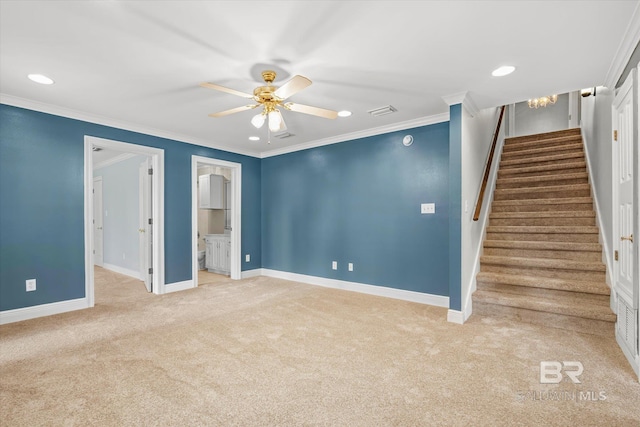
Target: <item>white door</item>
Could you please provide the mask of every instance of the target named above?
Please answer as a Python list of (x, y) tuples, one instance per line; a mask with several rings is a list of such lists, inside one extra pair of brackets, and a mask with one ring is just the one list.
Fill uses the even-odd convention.
[(144, 282), (148, 292), (152, 292), (153, 288), (152, 257), (152, 212), (151, 208), (152, 204), (152, 178), (152, 170), (150, 158), (140, 164), (139, 172), (139, 256), (140, 276)]
[(103, 265), (103, 186), (102, 177), (95, 177), (93, 180), (93, 204), (94, 216), (93, 221), (94, 245), (93, 249), (94, 257), (94, 265), (102, 267)]
[(617, 299), (616, 310), (617, 317), (616, 336), (625, 353), (632, 363), (636, 371), (640, 373), (638, 346), (638, 292), (637, 267), (634, 256), (634, 247), (637, 243), (638, 235), (634, 235), (634, 202), (633, 198), (635, 181), (634, 174), (634, 145), (637, 146), (637, 73), (634, 69), (617, 93), (613, 105), (612, 115), (613, 137), (612, 145), (613, 173), (612, 181), (613, 211), (614, 291)]

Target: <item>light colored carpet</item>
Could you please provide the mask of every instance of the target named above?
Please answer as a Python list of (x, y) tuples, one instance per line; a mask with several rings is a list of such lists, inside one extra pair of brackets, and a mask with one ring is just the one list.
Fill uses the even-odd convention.
[[(96, 308), (0, 326), (0, 409), (2, 426), (134, 426), (265, 426), (316, 425), (339, 426), (526, 425), (637, 426), (640, 421), (640, 385), (612, 336), (608, 338), (474, 316), (464, 325), (446, 323), (446, 309), (262, 277), (236, 281), (221, 281), (192, 290), (159, 296), (146, 293), (140, 282), (98, 268), (96, 274)], [(540, 384), (539, 362), (575, 360), (585, 365), (581, 383)], [(606, 400), (583, 400), (587, 392), (604, 393)]]

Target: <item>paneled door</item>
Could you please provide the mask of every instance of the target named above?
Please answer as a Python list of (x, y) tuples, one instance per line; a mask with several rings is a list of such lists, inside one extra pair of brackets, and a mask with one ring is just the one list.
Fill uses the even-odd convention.
[(151, 160), (148, 159), (140, 164), (139, 171), (139, 252), (140, 256), (139, 261), (140, 275), (144, 282), (148, 292), (153, 292), (153, 277), (152, 262), (153, 258), (152, 211), (152, 171)]
[(637, 93), (637, 70), (633, 70), (619, 90), (615, 98), (612, 109), (612, 123), (613, 129), (612, 154), (613, 238), (614, 262), (613, 274), (614, 280), (613, 290), (616, 297), (616, 338), (638, 374), (639, 371), (638, 332), (638, 268), (634, 253), (637, 249), (638, 239), (637, 231), (634, 237), (634, 227), (637, 219), (634, 213), (634, 186), (637, 185), (634, 170), (635, 157), (634, 148), (638, 144)]

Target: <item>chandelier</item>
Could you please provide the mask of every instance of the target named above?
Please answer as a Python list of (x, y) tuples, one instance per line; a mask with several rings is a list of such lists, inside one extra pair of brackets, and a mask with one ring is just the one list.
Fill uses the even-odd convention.
[(548, 105), (552, 105), (556, 103), (558, 96), (554, 94), (554, 95), (539, 97), (540, 98), (530, 99), (528, 100), (528, 104), (529, 108), (534, 108), (545, 107)]

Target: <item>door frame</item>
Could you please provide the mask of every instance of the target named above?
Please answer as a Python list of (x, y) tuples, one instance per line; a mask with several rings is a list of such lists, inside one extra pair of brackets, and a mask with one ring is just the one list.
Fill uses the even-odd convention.
[(230, 277), (233, 281), (241, 279), (241, 214), (242, 164), (206, 157), (192, 155), (191, 177), (192, 187), (192, 267), (193, 287), (198, 287), (198, 261), (197, 257), (198, 247), (198, 164), (202, 165), (227, 168), (231, 170), (231, 206), (232, 204), (231, 224)]
[(149, 200), (152, 199), (152, 192), (148, 191), (151, 183), (148, 170), (153, 168), (151, 160), (148, 156), (139, 166), (139, 178), (138, 182), (139, 186), (139, 230), (139, 270), (140, 278), (144, 281), (147, 291), (153, 292), (153, 275), (149, 273), (149, 268), (152, 261), (149, 256), (153, 254), (152, 247), (152, 237), (151, 231), (148, 226), (148, 219), (153, 217)]
[[(97, 176), (93, 178), (92, 185), (93, 185), (92, 190), (92, 203), (96, 202), (95, 201), (95, 188), (98, 181), (100, 182), (100, 198), (103, 199), (102, 190), (103, 179), (102, 176)], [(100, 251), (102, 256), (101, 262), (94, 265), (103, 266), (104, 254), (104, 236), (101, 242), (101, 246)], [(103, 227), (104, 221), (102, 213), (102, 211), (98, 214), (100, 218), (100, 222)], [(94, 230), (95, 220), (95, 216), (92, 216), (92, 230)], [(103, 204), (103, 200), (101, 200), (100, 205), (102, 210)], [(92, 244), (93, 251), (94, 255), (95, 255), (95, 248)], [(93, 214), (95, 215), (95, 208)], [(93, 241), (95, 245), (95, 238)], [(95, 256), (94, 257), (94, 262), (95, 264)]]
[(92, 190), (93, 176), (93, 147), (97, 147), (142, 155), (150, 157), (154, 172), (152, 178), (153, 183), (152, 194), (152, 210), (154, 219), (152, 228), (154, 237), (152, 266), (154, 274), (153, 294), (161, 294), (165, 293), (164, 272), (164, 150), (140, 145), (85, 135), (84, 140), (84, 226), (85, 248), (85, 293), (89, 307), (93, 307), (95, 303), (95, 286), (94, 282), (93, 231), (92, 223), (93, 215), (93, 194)]

